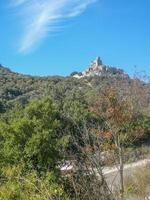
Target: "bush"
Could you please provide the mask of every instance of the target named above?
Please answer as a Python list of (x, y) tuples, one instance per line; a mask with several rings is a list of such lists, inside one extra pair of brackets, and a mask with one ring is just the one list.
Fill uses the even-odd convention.
[(40, 177), (38, 175), (36, 171), (32, 171), (27, 173), (24, 172), (24, 166), (22, 165), (17, 165), (19, 166), (7, 167), (2, 169), (0, 175), (0, 200), (59, 200), (57, 199), (65, 200), (69, 200), (69, 199), (65, 193), (62, 185), (57, 183), (57, 178), (54, 174), (49, 172), (44, 175)]

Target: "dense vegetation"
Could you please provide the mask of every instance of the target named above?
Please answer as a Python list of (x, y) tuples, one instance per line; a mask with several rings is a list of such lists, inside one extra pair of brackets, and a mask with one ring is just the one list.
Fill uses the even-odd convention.
[(21, 104), (25, 104), (31, 99), (36, 98), (40, 98), (44, 96), (49, 96), (53, 99), (58, 102), (65, 102), (66, 100), (74, 98), (73, 95), (80, 95), (81, 99), (86, 101), (89, 103), (95, 100), (92, 95), (97, 96), (101, 90), (107, 86), (114, 86), (115, 88), (119, 88), (120, 92), (122, 92), (122, 95), (130, 91), (129, 88), (133, 88), (134, 84), (137, 88), (137, 90), (133, 90), (132, 89), (132, 93), (138, 95), (137, 100), (140, 95), (142, 99), (145, 91), (146, 96), (143, 100), (143, 104), (147, 104), (149, 92), (149, 85), (137, 79), (131, 79), (127, 76), (121, 76), (118, 74), (116, 74), (111, 70), (107, 76), (99, 76), (89, 77), (83, 78), (79, 80), (71, 76), (65, 77), (61, 77), (57, 76), (53, 77), (36, 77), (24, 75), (12, 72), (8, 69), (3, 67), (0, 64), (0, 111), (3, 112), (13, 104), (13, 102), (19, 101)]
[[(150, 88), (149, 84), (136, 78), (131, 79), (127, 76), (120, 76), (111, 72), (106, 76), (96, 76), (83, 78), (79, 80), (70, 76), (68, 77), (35, 77), (13, 73), (8, 69), (0, 66), (0, 200), (49, 200), (92, 199), (97, 200), (114, 199), (101, 172), (101, 168), (104, 163), (98, 153), (109, 152), (116, 156), (116, 160), (120, 165), (120, 177), (123, 164), (123, 150), (129, 147), (139, 145), (146, 143), (149, 145), (150, 133), (150, 115), (149, 110)], [(76, 170), (66, 175), (62, 174), (59, 167), (66, 161), (72, 161), (76, 162)], [(92, 174), (86, 169), (97, 169), (97, 174)], [(121, 193), (124, 194), (122, 181)], [(101, 179), (96, 178), (98, 173)], [(85, 177), (85, 168), (87, 175)]]

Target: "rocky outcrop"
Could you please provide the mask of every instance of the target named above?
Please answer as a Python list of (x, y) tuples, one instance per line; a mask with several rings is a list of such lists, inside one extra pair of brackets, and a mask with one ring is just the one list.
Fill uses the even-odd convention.
[(79, 78), (80, 78), (92, 76), (103, 76), (101, 75), (106, 76), (104, 75), (109, 76), (117, 75), (122, 76), (127, 76), (123, 71), (123, 70), (115, 68), (116, 67), (110, 67), (106, 65), (104, 65), (101, 59), (99, 58), (101, 57), (97, 57), (94, 61), (93, 60), (86, 70), (79, 74), (79, 73), (76, 74), (72, 77)]

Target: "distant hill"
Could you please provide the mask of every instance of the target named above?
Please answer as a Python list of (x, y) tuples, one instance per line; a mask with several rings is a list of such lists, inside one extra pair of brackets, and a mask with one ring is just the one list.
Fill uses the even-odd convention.
[[(54, 100), (58, 101), (67, 99), (72, 97), (73, 94), (78, 93), (85, 98), (88, 102), (92, 95), (97, 95), (99, 91), (101, 91), (104, 87), (108, 86), (112, 86), (119, 87), (121, 92), (125, 92), (129, 88), (132, 83), (133, 85), (133, 79), (132, 79), (120, 69), (110, 67), (103, 65), (101, 60), (98, 57), (98, 60), (94, 61), (89, 68), (85, 71), (81, 73), (76, 72), (67, 77), (56, 76), (52, 76), (42, 77), (25, 75), (17, 73), (12, 72), (11, 70), (0, 65), (0, 112), (3, 112), (13, 105), (14, 102), (18, 101), (23, 104), (27, 103), (31, 99), (36, 98), (40, 98), (43, 96), (51, 96)], [(137, 80), (141, 88), (148, 90), (148, 85), (141, 81)]]

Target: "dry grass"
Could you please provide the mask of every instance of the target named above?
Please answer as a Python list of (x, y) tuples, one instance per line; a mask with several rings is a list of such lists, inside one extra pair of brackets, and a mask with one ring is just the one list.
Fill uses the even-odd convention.
[[(125, 178), (125, 194), (128, 198), (126, 199), (130, 199), (143, 200), (148, 200), (150, 197), (150, 163), (146, 165), (146, 166), (138, 168), (134, 173), (134, 174)], [(134, 198), (131, 198), (132, 197)]]

